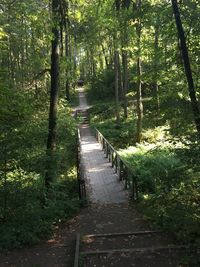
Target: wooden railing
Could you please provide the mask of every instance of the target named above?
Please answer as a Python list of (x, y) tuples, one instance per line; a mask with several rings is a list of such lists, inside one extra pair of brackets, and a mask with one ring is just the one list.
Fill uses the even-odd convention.
[(111, 163), (113, 168), (115, 169), (115, 173), (117, 173), (119, 177), (119, 180), (124, 183), (124, 185), (125, 189), (130, 191), (131, 198), (134, 200), (138, 200), (138, 194), (137, 177), (134, 173), (134, 171), (129, 167), (127, 162), (123, 159), (121, 157), (111, 144), (108, 141), (99, 131), (99, 130), (95, 128), (95, 132), (96, 138), (101, 145), (104, 152), (106, 156)]
[(81, 200), (86, 200), (86, 193), (85, 180), (85, 176), (84, 167), (81, 156), (81, 147), (80, 131), (78, 128), (77, 139), (77, 158), (76, 162), (77, 172), (78, 190), (79, 198)]

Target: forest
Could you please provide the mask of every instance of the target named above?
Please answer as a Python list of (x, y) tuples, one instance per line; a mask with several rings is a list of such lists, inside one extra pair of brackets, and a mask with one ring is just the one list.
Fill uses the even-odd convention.
[[(33, 245), (51, 236), (55, 225), (64, 221), (78, 212), (83, 203), (78, 199), (76, 166), (77, 134), (77, 120), (72, 116), (73, 110), (78, 104), (77, 91), (77, 80), (84, 80), (84, 87), (90, 106), (90, 125), (97, 128), (117, 150), (121, 156), (134, 171), (138, 178), (139, 198), (137, 202), (138, 209), (144, 213), (146, 218), (159, 228), (176, 234), (176, 238), (183, 244), (189, 245), (193, 250), (200, 247), (200, 167), (199, 160), (200, 114), (198, 97), (200, 93), (200, 4), (198, 0), (92, 0), (29, 0), (0, 0), (0, 252)], [(198, 266), (197, 258), (190, 258), (191, 266)]]

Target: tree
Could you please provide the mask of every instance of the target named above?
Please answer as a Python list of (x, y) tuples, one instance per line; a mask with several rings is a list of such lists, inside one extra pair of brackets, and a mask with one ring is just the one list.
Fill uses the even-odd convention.
[(185, 71), (186, 76), (188, 85), (189, 94), (191, 101), (192, 108), (197, 131), (198, 131), (198, 135), (200, 136), (200, 113), (194, 85), (193, 77), (192, 73), (191, 68), (186, 40), (184, 30), (183, 28), (178, 5), (177, 0), (172, 0), (172, 5), (176, 23), (177, 28), (180, 41), (182, 55)]
[(116, 121), (118, 124), (120, 120), (119, 109), (120, 109), (119, 104), (119, 53), (117, 49), (115, 49), (114, 56), (114, 62), (115, 78), (115, 97), (116, 113)]
[(122, 3), (122, 9), (121, 7), (122, 15), (121, 13), (122, 17), (120, 18), (121, 26), (121, 34), (122, 56), (122, 66), (123, 70), (122, 75), (123, 79), (123, 101), (124, 117), (127, 118), (128, 116), (127, 98), (126, 93), (127, 95), (129, 85), (128, 68), (128, 50), (127, 52), (129, 42), (128, 37), (128, 19), (127, 17), (131, 1), (129, 0), (123, 0)]
[(136, 24), (137, 45), (137, 50), (138, 48), (137, 55), (137, 118), (136, 138), (136, 142), (139, 143), (141, 142), (142, 134), (142, 129), (143, 111), (142, 94), (142, 90), (141, 73), (142, 75), (141, 66), (141, 33), (142, 29), (141, 18), (141, 0), (137, 0), (136, 7), (136, 8), (138, 12), (138, 16)]
[(59, 0), (52, 0), (52, 17), (53, 21), (52, 32), (53, 39), (52, 39), (51, 62), (51, 81), (50, 98), (49, 121), (48, 133), (47, 146), (47, 168), (46, 172), (45, 181), (46, 186), (48, 186), (53, 182), (55, 173), (55, 162), (53, 162), (57, 160), (55, 158), (56, 144), (56, 134), (57, 126), (56, 128), (57, 114), (58, 91), (59, 89), (59, 9), (60, 5)]

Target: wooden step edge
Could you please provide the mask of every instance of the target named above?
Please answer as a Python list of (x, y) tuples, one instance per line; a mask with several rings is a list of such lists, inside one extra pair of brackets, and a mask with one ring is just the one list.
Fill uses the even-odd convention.
[(116, 233), (118, 232), (114, 233), (100, 234), (99, 234), (83, 235), (83, 239), (85, 238), (106, 237), (122, 236), (133, 235), (146, 235), (151, 234), (162, 233), (162, 231), (158, 231), (158, 230), (153, 231), (149, 230), (150, 231), (145, 231), (129, 232), (122, 232)]
[(138, 248), (122, 249), (118, 249), (100, 250), (95, 250), (80, 252), (80, 254), (84, 256), (91, 255), (109, 254), (120, 253), (129, 253), (133, 252), (138, 253), (136, 252), (143, 253), (151, 252), (152, 253), (160, 250), (164, 250), (179, 249), (185, 249), (189, 247), (187, 246), (179, 245), (181, 246), (175, 245), (169, 245), (167, 246), (160, 246), (144, 248)]
[(79, 261), (80, 247), (80, 235), (81, 234), (77, 233), (76, 238), (76, 243), (75, 256), (74, 263), (74, 267), (79, 267)]

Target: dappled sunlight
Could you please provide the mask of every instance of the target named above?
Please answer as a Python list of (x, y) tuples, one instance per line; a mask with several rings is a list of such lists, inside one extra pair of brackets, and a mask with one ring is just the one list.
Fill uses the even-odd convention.
[(169, 133), (169, 127), (170, 129), (169, 125), (165, 125), (163, 126), (159, 126), (154, 128), (148, 129), (143, 131), (143, 140), (148, 140), (146, 141), (150, 142), (165, 141), (167, 139), (165, 138), (170, 138), (171, 137)]
[(104, 171), (106, 167), (107, 169), (108, 165), (107, 163), (105, 166), (98, 167), (98, 166), (90, 168), (88, 166), (87, 171), (90, 173), (95, 173)]
[(81, 141), (82, 152), (84, 153), (88, 153), (98, 151), (100, 149), (100, 145), (96, 142), (92, 141), (94, 142), (90, 142), (89, 139), (86, 143), (86, 141)]

